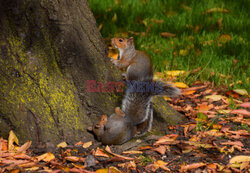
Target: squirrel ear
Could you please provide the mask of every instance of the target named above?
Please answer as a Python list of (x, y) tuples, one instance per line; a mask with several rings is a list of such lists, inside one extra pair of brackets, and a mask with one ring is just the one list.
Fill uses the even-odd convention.
[(125, 116), (125, 113), (119, 108), (121, 107), (116, 107), (115, 109), (115, 113), (123, 117)]
[(129, 42), (133, 43), (134, 42), (134, 38), (132, 37), (130, 37), (129, 40)]

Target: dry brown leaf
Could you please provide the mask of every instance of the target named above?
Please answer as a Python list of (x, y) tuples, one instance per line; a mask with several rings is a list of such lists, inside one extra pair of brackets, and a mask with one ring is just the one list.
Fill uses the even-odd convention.
[(97, 148), (94, 154), (92, 155), (96, 156), (109, 157), (109, 155), (103, 151), (103, 150), (98, 147)]
[(106, 146), (105, 150), (110, 154), (117, 157), (118, 158), (122, 159), (123, 160), (134, 160), (134, 158), (123, 156), (112, 152), (110, 148), (108, 147), (110, 146)]
[[(88, 148), (92, 145), (92, 141), (88, 141), (90, 142), (87, 142), (83, 144), (83, 148)], [(106, 123), (106, 122), (105, 121), (105, 123)]]
[(10, 151), (14, 149), (14, 141), (18, 146), (19, 142), (18, 144), (18, 139), (13, 131), (12, 130), (9, 132), (8, 145), (8, 150)]
[(176, 37), (176, 34), (171, 33), (167, 32), (162, 32), (161, 35), (163, 38), (167, 38)]
[(108, 167), (110, 168), (105, 168), (99, 169), (96, 171), (94, 172), (99, 173), (121, 173), (121, 171), (120, 171), (115, 167)]
[(250, 108), (250, 102), (244, 102), (246, 103), (242, 103), (238, 106), (246, 108)]
[(20, 153), (15, 155), (14, 154), (13, 158), (18, 159), (22, 159), (27, 160), (31, 159), (31, 157), (23, 153)]
[(40, 161), (42, 160), (46, 162), (50, 162), (51, 160), (55, 159), (55, 157), (53, 153), (47, 152), (49, 153), (46, 153), (36, 157), (37, 160)]
[(219, 43), (224, 43), (228, 42), (233, 38), (228, 34), (223, 34), (219, 36), (217, 40), (218, 40)]
[(200, 167), (205, 166), (205, 164), (201, 162), (202, 163), (195, 163), (187, 165), (182, 165), (180, 171), (183, 172), (189, 170), (195, 169)]
[(68, 156), (64, 158), (67, 160), (73, 162), (78, 162), (79, 161), (79, 157), (73, 156)]
[(140, 151), (131, 150), (129, 151), (124, 151), (121, 153), (126, 154), (142, 154), (144, 152)]
[(25, 152), (29, 147), (30, 149), (30, 147), (32, 143), (32, 141), (29, 141), (27, 142), (20, 147), (17, 151), (17, 153)]
[[(238, 155), (240, 156), (234, 156), (234, 157), (230, 159), (229, 163), (232, 164), (236, 164), (239, 163), (237, 164), (245, 162), (250, 162), (250, 156), (242, 155)], [(239, 166), (240, 168), (240, 165)]]
[(62, 142), (58, 144), (57, 147), (58, 148), (63, 148), (67, 147), (67, 143), (66, 142)]
[(237, 146), (244, 147), (244, 146), (241, 141), (230, 141), (226, 142), (222, 142), (221, 145), (230, 145)]
[(166, 151), (166, 146), (160, 145), (159, 147), (151, 149), (152, 150), (157, 152), (161, 154), (162, 155), (164, 155)]
[(181, 141), (176, 141), (176, 139), (178, 136), (178, 134), (169, 134), (171, 135), (167, 135), (160, 138), (153, 144), (155, 145), (170, 144), (176, 144), (180, 142)]
[[(2, 150), (3, 151), (7, 151), (8, 147), (7, 146), (8, 141), (3, 139), (4, 138), (0, 138), (0, 154)], [(0, 156), (1, 158), (1, 153)]]
[(250, 112), (246, 110), (242, 109), (236, 109), (238, 110), (234, 110), (229, 113), (234, 114), (241, 114), (247, 116), (245, 117), (250, 117)]

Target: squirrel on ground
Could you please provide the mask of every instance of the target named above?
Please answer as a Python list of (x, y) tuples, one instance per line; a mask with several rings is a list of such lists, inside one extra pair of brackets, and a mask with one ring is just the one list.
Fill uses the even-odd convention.
[[(122, 111), (119, 107), (115, 109), (115, 114), (113, 114), (107, 118), (107, 116), (102, 116), (102, 119), (100, 123), (95, 125), (88, 130), (93, 131), (99, 141), (100, 140), (104, 144), (122, 144), (133, 138), (134, 136), (140, 136), (150, 130), (153, 118), (153, 111), (152, 104), (151, 100), (153, 96), (158, 95), (162, 96), (165, 95), (173, 97), (177, 96), (181, 93), (179, 89), (168, 84), (158, 81), (157, 82), (153, 81), (150, 85), (155, 85), (155, 88), (150, 91), (146, 92), (142, 92), (132, 91), (135, 86), (138, 90), (138, 86), (134, 85), (141, 85), (140, 82), (135, 82), (132, 88), (127, 89), (125, 97), (122, 103)], [(141, 133), (137, 126), (145, 122), (147, 119), (147, 128), (142, 131)], [(140, 134), (138, 135), (138, 131)]]
[(111, 43), (117, 50), (118, 48), (119, 54), (119, 55), (116, 61), (112, 59), (113, 64), (114, 64), (121, 69), (122, 69), (126, 68), (126, 72), (125, 76), (126, 80), (132, 81), (133, 80), (139, 81), (152, 80), (153, 78), (153, 66), (150, 57), (145, 53), (141, 51), (135, 49), (133, 36), (129, 38), (113, 38), (111, 39)]

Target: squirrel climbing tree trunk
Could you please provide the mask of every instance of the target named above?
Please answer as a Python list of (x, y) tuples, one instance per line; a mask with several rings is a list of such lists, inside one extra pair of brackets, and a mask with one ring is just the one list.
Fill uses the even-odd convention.
[[(0, 79), (1, 83), (0, 94), (0, 136), (7, 137), (10, 130), (14, 130), (21, 142), (31, 140), (36, 143), (50, 142), (56, 144), (62, 141), (70, 143), (81, 140), (85, 140), (92, 137), (86, 130), (88, 126), (98, 119), (99, 115), (112, 113), (115, 107), (121, 105), (122, 94), (111, 92), (86, 92), (86, 80), (93, 80), (104, 83), (108, 81), (117, 81), (121, 80), (121, 74), (118, 69), (112, 65), (107, 57), (107, 51), (102, 38), (96, 26), (95, 20), (89, 8), (88, 1), (84, 0), (73, 1), (69, 0), (0, 0)], [(155, 100), (157, 116), (155, 123), (159, 124), (158, 129), (166, 127), (166, 123), (179, 123), (183, 120), (183, 116), (179, 114), (169, 107), (165, 102), (157, 98)]]

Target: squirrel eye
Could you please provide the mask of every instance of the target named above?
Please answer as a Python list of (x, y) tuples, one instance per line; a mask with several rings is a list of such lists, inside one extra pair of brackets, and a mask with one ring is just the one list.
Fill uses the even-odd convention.
[(123, 40), (121, 39), (119, 39), (119, 42), (123, 42)]

